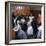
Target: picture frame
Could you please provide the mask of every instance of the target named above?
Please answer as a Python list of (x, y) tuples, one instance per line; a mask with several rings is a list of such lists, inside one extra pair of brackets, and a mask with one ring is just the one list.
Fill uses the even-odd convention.
[[(5, 44), (27, 44), (27, 43), (44, 43), (45, 42), (45, 3), (33, 3), (33, 2), (15, 2), (15, 1), (8, 1), (8, 2), (5, 2)], [(29, 38), (29, 39), (28, 38), (27, 39), (26, 38), (24, 39), (24, 38), (21, 39), (21, 38), (20, 39), (18, 38), (19, 39), (15, 38), (16, 37), (16, 32), (15, 31), (13, 31), (12, 27), (14, 27), (14, 25), (12, 25), (12, 23), (13, 21), (12, 21), (12, 13), (13, 13), (13, 11), (16, 11), (16, 9), (14, 9), (14, 6), (15, 6), (15, 8), (18, 8), (18, 7), (16, 7), (16, 6), (19, 6), (20, 9), (20, 6), (21, 6), (25, 8), (26, 7), (28, 9), (29, 6), (31, 8), (31, 12), (32, 13), (31, 16), (35, 15), (34, 16), (37, 15), (37, 11), (38, 11), (38, 13), (40, 13), (41, 16), (43, 16), (41, 17), (41, 23), (42, 23), (41, 25), (42, 25), (42, 28), (41, 29), (42, 29), (41, 38), (34, 38), (34, 36), (32, 38)], [(22, 11), (20, 12), (18, 9), (19, 13), (17, 15), (20, 15), (21, 14), (22, 15), (23, 14), (23, 15), (28, 15), (29, 13), (28, 12), (26, 13), (25, 12), (24, 13)], [(24, 37), (26, 37), (25, 34)], [(36, 11), (36, 10), (38, 10)], [(25, 6), (25, 7), (24, 7)], [(33, 10), (34, 10), (34, 11)], [(22, 13), (21, 12), (22, 12)], [(37, 18), (37, 17), (36, 17)], [(36, 20), (37, 20), (37, 19)], [(38, 19), (39, 20), (39, 19)], [(14, 23), (13, 23), (14, 24)], [(21, 35), (20, 35), (21, 36)], [(31, 36), (30, 37), (31, 37)]]

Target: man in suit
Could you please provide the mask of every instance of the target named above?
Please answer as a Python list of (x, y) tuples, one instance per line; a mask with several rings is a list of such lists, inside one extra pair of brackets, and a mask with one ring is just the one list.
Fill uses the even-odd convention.
[(16, 23), (18, 24), (14, 27), (13, 31), (14, 30), (16, 33), (16, 39), (27, 39), (27, 36), (25, 30), (26, 29), (24, 23), (25, 23), (25, 19), (24, 18), (20, 18), (20, 17), (19, 15), (20, 20), (18, 19)]

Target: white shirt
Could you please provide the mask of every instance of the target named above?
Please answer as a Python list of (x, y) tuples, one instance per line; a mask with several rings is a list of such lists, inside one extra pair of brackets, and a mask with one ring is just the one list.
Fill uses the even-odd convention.
[(38, 27), (39, 32), (38, 33), (37, 38), (41, 37), (42, 33), (42, 26)]
[(33, 35), (33, 30), (32, 26), (29, 26), (27, 30), (27, 34), (29, 35)]

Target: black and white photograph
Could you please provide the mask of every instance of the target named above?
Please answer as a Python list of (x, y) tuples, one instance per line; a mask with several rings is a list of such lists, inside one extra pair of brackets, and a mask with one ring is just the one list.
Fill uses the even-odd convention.
[(6, 2), (5, 5), (5, 11), (6, 15), (5, 13), (5, 18), (6, 24), (5, 22), (6, 26), (5, 35), (6, 41), (5, 42), (10, 44), (23, 43), (33, 43), (37, 42), (35, 43), (40, 42), (44, 42), (44, 33), (45, 35), (44, 31), (45, 33), (44, 29), (45, 31), (44, 24), (45, 26), (44, 19), (44, 9), (45, 11), (44, 7), (44, 3), (33, 3), (29, 2), (31, 3), (27, 2)]

